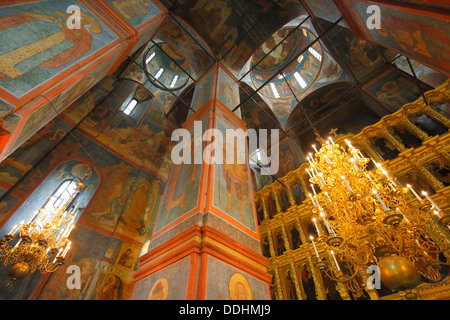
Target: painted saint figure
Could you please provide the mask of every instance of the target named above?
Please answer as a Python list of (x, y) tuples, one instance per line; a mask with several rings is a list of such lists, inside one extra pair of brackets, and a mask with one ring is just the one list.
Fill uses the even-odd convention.
[[(6, 39), (14, 39), (13, 44), (5, 45), (0, 50), (0, 79), (5, 81), (7, 76), (12, 79), (16, 79), (38, 67), (43, 67), (55, 69), (59, 68), (70, 62), (80, 58), (91, 49), (92, 33), (99, 34), (103, 31), (100, 26), (93, 17), (81, 12), (81, 29), (68, 29), (67, 24), (68, 14), (60, 11), (38, 8), (34, 8), (20, 14), (12, 16), (0, 17), (0, 30)], [(29, 30), (24, 37), (24, 29)]]

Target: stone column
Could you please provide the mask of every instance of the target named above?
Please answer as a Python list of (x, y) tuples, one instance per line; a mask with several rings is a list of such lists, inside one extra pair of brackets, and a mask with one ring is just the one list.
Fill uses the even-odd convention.
[(191, 107), (194, 111), (183, 125), (184, 130), (180, 134), (181, 144), (174, 147), (183, 148), (183, 155), (192, 151), (191, 161), (174, 164), (171, 172), (157, 217), (148, 252), (139, 259), (140, 266), (135, 275), (136, 289), (134, 299), (152, 297), (152, 291), (158, 286), (167, 294), (166, 299), (174, 298), (170, 295), (176, 293), (183, 299), (214, 300), (219, 299), (269, 299), (271, 275), (267, 273), (268, 259), (262, 255), (253, 196), (253, 191), (248, 157), (247, 142), (245, 137), (246, 125), (240, 118), (240, 111), (231, 112), (239, 103), (239, 92), (238, 81), (217, 63), (200, 79), (196, 85)]

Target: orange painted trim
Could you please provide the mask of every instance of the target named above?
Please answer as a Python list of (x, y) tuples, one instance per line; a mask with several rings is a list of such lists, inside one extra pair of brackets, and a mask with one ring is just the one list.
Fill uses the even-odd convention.
[[(76, 85), (79, 80), (88, 75), (103, 64), (109, 63), (109, 59), (113, 57), (122, 50), (120, 45), (112, 50), (97, 58), (95, 62), (91, 63), (88, 67), (82, 70), (76, 74), (70, 79), (61, 83), (45, 93), (45, 95), (38, 94), (35, 99), (16, 111), (16, 114), (22, 117), (18, 126), (5, 147), (1, 152), (1, 161), (10, 154), (11, 149), (22, 130), (30, 115), (37, 110), (48, 103), (54, 103), (53, 100), (63, 93), (72, 88), (71, 85)], [(60, 113), (71, 104), (71, 103), (60, 110)], [(110, 73), (108, 71), (104, 76)], [(70, 81), (70, 85), (67, 85)], [(57, 116), (56, 112), (54, 116)]]
[[(442, 20), (449, 20), (450, 10), (443, 8), (439, 8), (428, 6), (426, 3), (422, 4), (402, 2), (387, 0), (379, 1), (381, 0), (353, 0), (358, 2), (376, 5), (414, 14), (432, 17)], [(443, 4), (448, 8), (449, 2), (445, 0), (428, 0), (429, 3), (434, 4)]]
[(200, 252), (201, 227), (197, 226), (193, 226), (183, 232), (179, 235), (164, 243), (139, 258), (139, 270), (133, 274), (135, 281), (141, 280), (149, 275), (158, 271), (171, 264), (184, 258), (194, 252)]
[(199, 257), (200, 255), (196, 252), (195, 252), (190, 255), (191, 260), (190, 263), (190, 268), (188, 278), (188, 283), (186, 296), (186, 300), (196, 300), (196, 291), (197, 277), (199, 266), (200, 261)]
[(202, 252), (200, 256), (200, 268), (199, 277), (197, 285), (197, 300), (205, 300), (206, 298), (207, 273), (208, 271), (208, 256), (209, 255), (204, 252)]
[(240, 270), (257, 279), (264, 282), (270, 282), (271, 276), (266, 270), (262, 270), (247, 262), (238, 258), (232, 254), (225, 250), (209, 242), (203, 242), (202, 253), (207, 254), (223, 262), (228, 264), (233, 267)]
[[(266, 270), (269, 263), (267, 258), (241, 244), (230, 237), (223, 234), (219, 231), (209, 226), (202, 227), (195, 225), (149, 252), (138, 259), (139, 263), (139, 269), (133, 275), (135, 284), (140, 281), (163, 269), (168, 267), (187, 257), (190, 257), (190, 268), (189, 272), (186, 299), (191, 300), (191, 299), (204, 300), (206, 297), (206, 292), (208, 269), (208, 258), (211, 257), (229, 265), (251, 276), (260, 281), (267, 283), (269, 289), (272, 276)], [(222, 246), (230, 249), (225, 250)], [(246, 257), (245, 261), (242, 257)]]
[(37, 300), (47, 281), (51, 274), (52, 273), (45, 273), (42, 277), (41, 279), (33, 290), (28, 298), (28, 300)]
[(201, 227), (197, 225), (194, 225), (166, 242), (155, 248), (150, 251), (138, 259), (139, 263), (140, 264), (144, 265), (161, 256), (165, 252), (173, 249), (181, 243), (185, 242), (189, 239), (195, 237), (201, 237)]
[[(53, 77), (42, 83), (27, 93), (19, 97), (15, 96), (4, 89), (0, 87), (0, 94), (4, 100), (15, 106), (19, 109), (24, 105), (40, 94), (52, 88), (57, 83), (61, 83), (57, 86), (64, 84), (66, 88), (70, 86), (66, 83), (72, 83), (70, 76), (86, 66), (91, 69), (93, 69), (88, 65), (96, 59), (115, 47), (119, 44), (122, 43), (125, 38), (122, 29), (119, 33), (117, 26), (113, 26), (102, 17), (100, 13), (92, 9), (87, 0), (82, 0), (80, 3), (88, 9), (91, 9), (90, 13), (105, 24), (109, 28), (111, 32), (115, 33), (117, 39), (108, 44), (104, 47), (92, 53)], [(31, 1), (13, 1), (8, 5), (17, 4), (23, 4), (33, 2)], [(3, 2), (0, 7), (5, 6)]]
[[(380, 42), (375, 40), (366, 27), (365, 29), (366, 23), (362, 19), (359, 12), (356, 9), (354, 2), (357, 1), (362, 3), (379, 5), (379, 6), (413, 14), (449, 21), (450, 15), (450, 10), (439, 8), (435, 8), (427, 6), (408, 3), (400, 3), (387, 0), (385, 1), (363, 0), (333, 0), (339, 9), (347, 22), (350, 28), (358, 38), (365, 39), (382, 46), (386, 48), (386, 44)], [(427, 60), (417, 60), (417, 57), (413, 57), (407, 53), (401, 52), (401, 54), (418, 62), (436, 71), (450, 77), (450, 73), (445, 71), (443, 65), (442, 69), (437, 66), (439, 62), (434, 62), (436, 66), (431, 65)]]
[(208, 237), (226, 246), (235, 251), (240, 253), (266, 268), (268, 267), (269, 263), (269, 259), (265, 257), (260, 253), (254, 251), (239, 242), (238, 242), (229, 236), (224, 234), (218, 230), (210, 226), (205, 226), (202, 228), (203, 236)]
[(122, 160), (128, 164), (133, 166), (139, 169), (141, 169), (149, 173), (164, 182), (167, 182), (168, 177), (163, 177), (165, 176), (160, 175), (160, 173), (156, 171), (154, 171), (146, 166), (143, 166), (126, 157), (121, 153), (113, 149), (104, 143), (98, 140), (93, 136), (89, 133), (85, 131), (81, 128), (76, 128), (76, 132), (86, 137), (86, 138), (91, 140), (95, 143), (108, 151)]
[(334, 0), (334, 3), (341, 13), (342, 16), (349, 27), (356, 37), (367, 40), (372, 39), (370, 34), (365, 27), (360, 26), (366, 26), (365, 22), (361, 21), (359, 15), (356, 11), (356, 9), (350, 1), (342, 0)]

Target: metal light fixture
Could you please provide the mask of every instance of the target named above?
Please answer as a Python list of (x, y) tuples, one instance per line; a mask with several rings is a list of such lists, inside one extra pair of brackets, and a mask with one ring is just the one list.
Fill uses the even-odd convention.
[(33, 215), (27, 223), (22, 222), (14, 226), (4, 238), (0, 240), (0, 261), (4, 261), (4, 265), (13, 265), (9, 272), (10, 281), (14, 281), (22, 278), (29, 274), (38, 270), (42, 273), (54, 272), (64, 263), (65, 257), (70, 249), (71, 243), (69, 237), (75, 225), (75, 219), (77, 216), (78, 205), (75, 206), (71, 205), (76, 196), (80, 193), (84, 186), (83, 182), (73, 179), (67, 181), (65, 190), (60, 191), (56, 196), (54, 195), (47, 200), (46, 204)]
[[(435, 282), (441, 281), (440, 268), (448, 264), (441, 254), (450, 249), (448, 239), (442, 234), (449, 231), (448, 226), (450, 219), (425, 192), (421, 198), (409, 185), (404, 187), (378, 163), (373, 171), (366, 170), (370, 159), (366, 158), (346, 140), (348, 148), (343, 147), (329, 138), (326, 142), (319, 137), (322, 147), (313, 154), (309, 154), (308, 159), (310, 166), (307, 170), (313, 193), (308, 194), (314, 206), (313, 212), (316, 216), (312, 219), (317, 230), (317, 239), (311, 238), (315, 253), (315, 266), (324, 271), (327, 276), (334, 280), (345, 284), (353, 292), (364, 290), (356, 278), (362, 267), (365, 271), (369, 265), (379, 265), (382, 284), (393, 290), (407, 291), (407, 298), (415, 298), (410, 290), (416, 287), (423, 277)], [(328, 262), (320, 256), (314, 241), (325, 244), (332, 262)], [(324, 227), (322, 231), (318, 228), (317, 221), (322, 221)], [(415, 195), (413, 200), (407, 196), (411, 191)]]

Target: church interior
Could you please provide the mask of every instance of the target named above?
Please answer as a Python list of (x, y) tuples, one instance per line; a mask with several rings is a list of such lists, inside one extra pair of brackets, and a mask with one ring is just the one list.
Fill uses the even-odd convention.
[[(450, 4), (443, 0), (46, 0), (4, 0), (0, 4), (0, 238), (0, 300), (450, 300)], [(172, 138), (177, 129), (185, 129), (189, 138), (188, 153), (196, 142), (204, 151), (217, 143), (219, 137), (207, 132), (234, 133), (245, 149), (244, 163), (211, 162), (173, 163), (173, 151), (180, 140)], [(259, 147), (250, 149), (249, 136), (239, 134), (251, 129), (259, 134)], [(278, 171), (269, 169), (278, 158)], [(218, 148), (209, 155), (217, 160)]]

